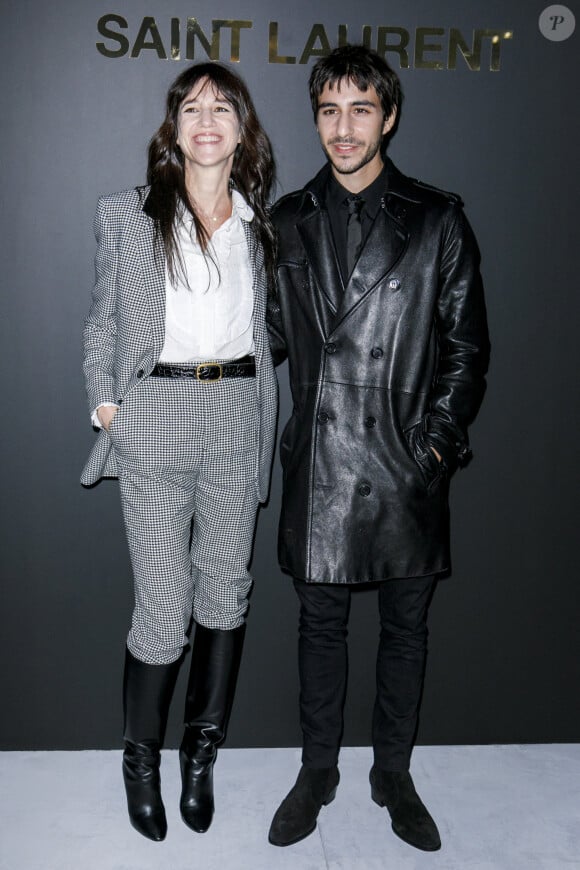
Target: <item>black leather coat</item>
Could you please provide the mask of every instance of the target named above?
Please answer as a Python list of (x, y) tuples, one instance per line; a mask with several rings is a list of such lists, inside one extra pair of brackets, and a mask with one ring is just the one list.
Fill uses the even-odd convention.
[[(467, 427), (476, 413), (484, 393), (489, 347), (477, 245), (458, 197), (430, 188), (402, 174), (388, 161), (388, 190), (347, 287), (343, 287), (327, 215), (322, 205), (328, 165), (303, 190), (284, 197), (274, 207), (274, 221), (279, 235), (278, 290), (269, 307), (269, 326), (273, 351), (278, 360), (288, 356), (294, 411), (282, 434), (280, 450), (285, 480), (279, 535), (280, 567), (297, 577), (313, 582), (356, 583), (433, 574), (449, 568), (448, 484), (451, 473), (469, 457)], [(430, 445), (444, 458), (440, 465)]]

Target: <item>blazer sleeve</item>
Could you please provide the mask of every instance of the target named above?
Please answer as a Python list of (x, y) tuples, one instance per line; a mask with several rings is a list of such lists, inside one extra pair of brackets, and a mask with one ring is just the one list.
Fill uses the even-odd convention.
[(94, 224), (94, 228), (97, 244), (97, 251), (95, 259), (95, 281), (89, 313), (85, 321), (83, 337), (84, 362), (83, 366), (89, 407), (91, 413), (102, 403), (116, 403), (115, 386), (115, 369), (114, 365), (117, 333), (116, 314), (116, 295), (118, 260), (116, 239), (107, 212), (106, 197), (99, 198)]
[(479, 251), (473, 232), (459, 204), (452, 204), (444, 227), (440, 268), (440, 280), (436, 316), (439, 351), (437, 372), (430, 397), (430, 408), (425, 424), (425, 438), (439, 452), (450, 472), (471, 458), (467, 429), (479, 409), (485, 390), (490, 347), (482, 282), (479, 266)]

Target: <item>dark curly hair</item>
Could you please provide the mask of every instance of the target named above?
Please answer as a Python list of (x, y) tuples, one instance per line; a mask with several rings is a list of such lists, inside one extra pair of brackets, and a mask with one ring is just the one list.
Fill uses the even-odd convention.
[(151, 187), (147, 203), (147, 210), (155, 220), (158, 235), (162, 241), (170, 274), (173, 279), (182, 266), (176, 236), (175, 219), (181, 204), (192, 214), (198, 241), (204, 253), (208, 252), (209, 237), (187, 194), (185, 183), (185, 161), (177, 140), (177, 126), (179, 109), (184, 100), (197, 85), (212, 87), (232, 105), (239, 121), (241, 139), (234, 156), (230, 181), (254, 211), (254, 224), (257, 236), (263, 247), (268, 277), (272, 278), (274, 270), (275, 246), (274, 232), (268, 214), (267, 199), (274, 180), (275, 166), (270, 142), (260, 123), (247, 87), (238, 75), (221, 63), (205, 62), (190, 66), (179, 75), (170, 87), (167, 95), (165, 119), (149, 144), (147, 179)]
[(396, 119), (390, 135), (394, 133), (398, 124), (403, 98), (402, 90), (399, 78), (386, 61), (376, 52), (362, 45), (345, 45), (335, 49), (326, 56), (317, 61), (313, 67), (309, 80), (309, 91), (315, 122), (318, 114), (318, 100), (326, 84), (332, 86), (344, 80), (351, 82), (363, 92), (372, 86), (379, 97), (385, 118), (389, 118), (396, 109)]

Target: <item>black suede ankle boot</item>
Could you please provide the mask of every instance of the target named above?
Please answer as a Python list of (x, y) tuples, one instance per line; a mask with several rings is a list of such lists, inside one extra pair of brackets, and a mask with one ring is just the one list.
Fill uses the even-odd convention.
[(296, 782), (276, 812), (271, 825), (268, 837), (270, 843), (277, 846), (288, 846), (302, 840), (315, 830), (318, 816), (322, 806), (328, 805), (335, 798), (337, 786), (340, 778), (337, 767), (315, 769), (302, 766)]
[(225, 738), (234, 697), (245, 632), (245, 625), (229, 631), (208, 628), (197, 624), (192, 652), (191, 667), (186, 701), (185, 720), (185, 731), (179, 754), (182, 779), (182, 791), (180, 803), (180, 810), (184, 823), (197, 833), (205, 833), (211, 825), (214, 812), (213, 770), (218, 748)]
[(124, 713), (125, 719), (124, 732), (123, 775), (131, 824), (142, 835), (154, 841), (160, 841), (165, 838), (167, 830), (166, 817), (160, 790), (160, 752), (166, 725), (168, 711), (179, 667), (179, 660), (168, 665), (150, 665), (138, 660), (127, 650), (125, 663), (124, 686)]
[(410, 773), (384, 771), (374, 766), (370, 772), (371, 794), (373, 800), (380, 806), (386, 807), (391, 817), (393, 832), (403, 840), (416, 848), (426, 851), (435, 851), (441, 848), (441, 841), (436, 824), (416, 792)]

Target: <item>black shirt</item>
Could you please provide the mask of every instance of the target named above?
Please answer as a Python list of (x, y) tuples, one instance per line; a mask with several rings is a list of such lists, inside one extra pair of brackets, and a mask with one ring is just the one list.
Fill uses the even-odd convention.
[[(337, 181), (332, 171), (328, 180), (325, 196), (325, 205), (328, 215), (336, 251), (342, 274), (344, 285), (348, 280), (346, 256), (346, 231), (348, 215), (348, 207), (346, 201), (352, 194)], [(387, 181), (386, 169), (384, 166), (376, 179), (366, 188), (357, 194), (365, 201), (361, 212), (362, 234), (362, 244), (364, 244), (379, 210), (386, 191)]]

